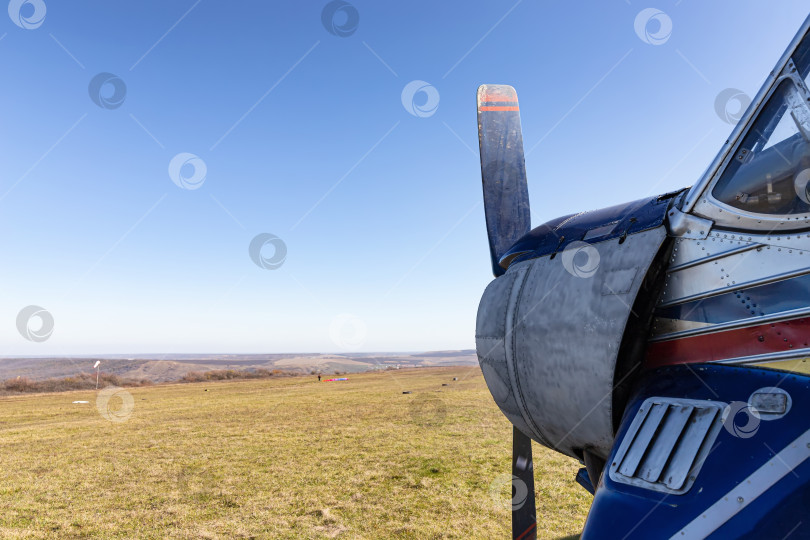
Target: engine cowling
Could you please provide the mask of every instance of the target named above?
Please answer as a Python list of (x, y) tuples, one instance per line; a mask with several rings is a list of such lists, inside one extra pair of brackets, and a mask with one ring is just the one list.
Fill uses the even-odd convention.
[(607, 459), (624, 406), (625, 392), (643, 357), (635, 342), (648, 331), (660, 266), (666, 261), (666, 228), (663, 223), (674, 196), (666, 195), (579, 215), (539, 227), (515, 244), (501, 259), (511, 259), (507, 272), (489, 285), (481, 300), (477, 317), (476, 346), (483, 374), (496, 403), (515, 426), (541, 444), (581, 460), (584, 450)]

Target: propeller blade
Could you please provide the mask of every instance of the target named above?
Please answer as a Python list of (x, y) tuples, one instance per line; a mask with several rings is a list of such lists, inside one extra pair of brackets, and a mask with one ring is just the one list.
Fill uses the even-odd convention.
[(500, 258), (516, 241), (530, 231), (530, 212), (522, 135), (517, 94), (513, 87), (506, 85), (481, 85), (477, 92), (477, 103), (480, 153), (486, 221), (493, 272), (496, 277), (506, 272), (499, 264)]
[(535, 494), (531, 439), (513, 426), (513, 465), (512, 469), (513, 483), (512, 516), (513, 540), (536, 540), (537, 536)]

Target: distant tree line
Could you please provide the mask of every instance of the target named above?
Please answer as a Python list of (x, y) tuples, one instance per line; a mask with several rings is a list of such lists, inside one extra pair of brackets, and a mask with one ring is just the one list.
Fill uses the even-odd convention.
[[(74, 376), (62, 378), (52, 378), (36, 381), (26, 377), (18, 377), (0, 382), (0, 394), (61, 392), (66, 391), (96, 389), (96, 374), (82, 373)], [(131, 387), (147, 386), (154, 383), (146, 379), (127, 378), (107, 373), (100, 373), (98, 385), (100, 389), (108, 386)]]
[(234, 370), (230, 369), (212, 370), (200, 372), (193, 371), (188, 373), (181, 378), (179, 382), (188, 383), (229, 380), (254, 379), (260, 379), (274, 377), (280, 377), (301, 375), (300, 372), (285, 371), (276, 369), (270, 370), (262, 368), (247, 370)]
[[(81, 390), (90, 390), (96, 388), (96, 373), (82, 373), (74, 376), (62, 378), (51, 378), (37, 381), (27, 377), (21, 377), (0, 381), (0, 395), (31, 393), (48, 393)], [(200, 372), (196, 371), (187, 373), (179, 380), (170, 382), (192, 383), (234, 380), (261, 379), (275, 377), (299, 376), (304, 374), (297, 371), (259, 369), (241, 370), (224, 369)], [(129, 378), (101, 372), (99, 376), (98, 388), (103, 388), (108, 386), (127, 387), (137, 387), (153, 385), (153, 381), (147, 379)]]

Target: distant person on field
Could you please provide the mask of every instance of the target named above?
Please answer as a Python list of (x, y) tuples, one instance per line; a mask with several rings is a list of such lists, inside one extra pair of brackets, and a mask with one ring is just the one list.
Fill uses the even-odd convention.
[(322, 375), (318, 374), (318, 381), (321, 382), (321, 376)]

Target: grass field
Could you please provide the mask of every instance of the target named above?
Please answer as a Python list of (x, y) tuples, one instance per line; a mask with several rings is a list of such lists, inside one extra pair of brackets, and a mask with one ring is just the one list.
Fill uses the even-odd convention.
[[(511, 488), (503, 475), (510, 472), (511, 427), (492, 401), (478, 368), (433, 368), (353, 375), (348, 382), (319, 383), (312, 377), (156, 386), (128, 389), (99, 410), (95, 391), (3, 397), (0, 401), (0, 538), (509, 538)], [(575, 537), (581, 530), (591, 497), (573, 481), (578, 463), (534, 445), (539, 536), (545, 538)]]

